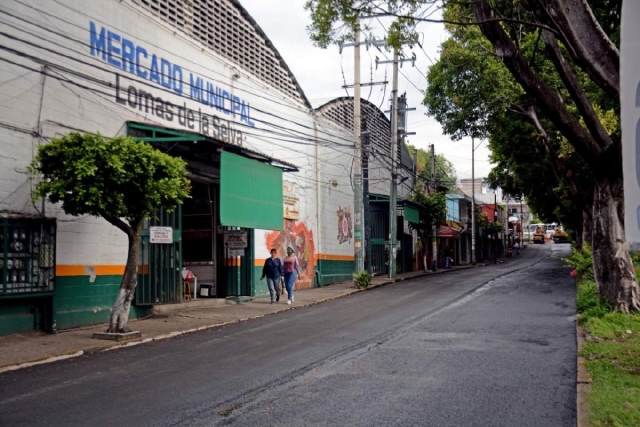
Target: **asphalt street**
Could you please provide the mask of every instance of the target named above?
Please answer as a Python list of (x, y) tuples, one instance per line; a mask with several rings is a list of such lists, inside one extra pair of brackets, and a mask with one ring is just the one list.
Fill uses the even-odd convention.
[(325, 303), (180, 337), (0, 374), (0, 426), (438, 426), (575, 426), (576, 358), (575, 315), (575, 284), (568, 269), (550, 255), (569, 255), (569, 245), (529, 246), (520, 257), (504, 263), (426, 277), (383, 287)]

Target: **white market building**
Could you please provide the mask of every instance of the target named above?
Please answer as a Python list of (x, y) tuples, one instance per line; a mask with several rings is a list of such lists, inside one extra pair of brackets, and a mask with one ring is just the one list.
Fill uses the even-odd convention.
[[(0, 7), (3, 25), (0, 79), (3, 97), (0, 101), (0, 235), (2, 239), (0, 295), (0, 334), (56, 327), (62, 329), (107, 321), (124, 270), (127, 243), (125, 234), (98, 217), (69, 217), (56, 206), (31, 202), (33, 182), (26, 170), (40, 144), (69, 132), (99, 133), (105, 136), (130, 135), (187, 161), (193, 196), (173, 214), (164, 214), (150, 226), (172, 226), (172, 244), (152, 244), (145, 232), (138, 288), (132, 316), (144, 314), (155, 304), (178, 302), (184, 297), (181, 269), (188, 269), (198, 276), (199, 285), (216, 297), (259, 297), (269, 295), (265, 282), (258, 281), (263, 262), (272, 248), (294, 247), (303, 269), (296, 287), (305, 288), (349, 279), (353, 270), (353, 196), (351, 172), (353, 137), (349, 122), (329, 113), (331, 102), (315, 111), (285, 63), (259, 26), (236, 0), (60, 0), (32, 5), (14, 0), (9, 0)], [(391, 179), (383, 151), (389, 139), (379, 135), (379, 152), (369, 160), (378, 183)], [(390, 122), (378, 109), (372, 122), (382, 128)], [(409, 172), (411, 163), (403, 146), (400, 159)], [(389, 196), (388, 185), (376, 184), (375, 193)], [(399, 196), (407, 195), (412, 179), (399, 186)], [(224, 244), (236, 236), (235, 248)], [(364, 103), (363, 109), (378, 108)]]

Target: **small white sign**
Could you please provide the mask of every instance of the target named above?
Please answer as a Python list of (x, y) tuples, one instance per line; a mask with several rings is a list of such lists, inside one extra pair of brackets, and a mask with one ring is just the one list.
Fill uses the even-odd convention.
[(296, 220), (300, 219), (299, 206), (299, 199), (296, 195), (295, 188), (295, 184), (291, 182), (283, 181), (283, 215), (285, 219), (291, 219)]
[(157, 244), (173, 244), (173, 227), (155, 227), (151, 226), (150, 229), (150, 243)]
[(239, 257), (244, 256), (245, 249), (229, 249), (229, 253), (228, 256), (231, 257)]
[(245, 230), (226, 230), (224, 236), (224, 247), (228, 249), (243, 249), (247, 248), (248, 244), (247, 231)]

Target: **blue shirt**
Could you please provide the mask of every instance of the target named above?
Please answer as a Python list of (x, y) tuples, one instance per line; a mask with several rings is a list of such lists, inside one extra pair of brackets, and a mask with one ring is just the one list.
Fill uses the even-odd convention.
[(284, 276), (284, 272), (282, 263), (279, 258), (268, 258), (265, 262), (262, 273), (262, 275), (272, 279), (278, 279)]

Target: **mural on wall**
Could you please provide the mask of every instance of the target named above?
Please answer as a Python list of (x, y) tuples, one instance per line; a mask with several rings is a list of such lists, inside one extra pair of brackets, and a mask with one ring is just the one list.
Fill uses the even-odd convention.
[(302, 271), (298, 277), (296, 284), (296, 289), (313, 287), (315, 274), (315, 248), (312, 231), (307, 226), (304, 221), (297, 221), (284, 219), (284, 231), (274, 231), (267, 233), (265, 241), (268, 250), (275, 247), (278, 251), (278, 256), (282, 258), (286, 257), (286, 247), (292, 247), (298, 259), (299, 264)]
[(340, 245), (341, 244), (347, 242), (349, 243), (353, 236), (352, 233), (352, 220), (351, 207), (345, 207), (343, 208), (339, 206), (339, 210), (337, 211), (338, 225), (338, 234), (337, 238)]

